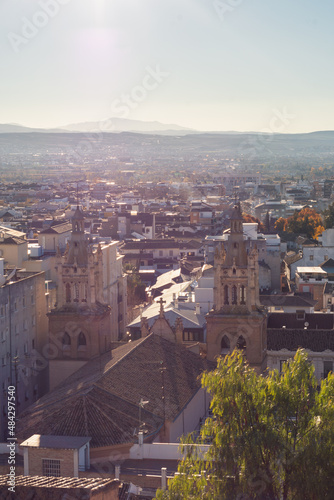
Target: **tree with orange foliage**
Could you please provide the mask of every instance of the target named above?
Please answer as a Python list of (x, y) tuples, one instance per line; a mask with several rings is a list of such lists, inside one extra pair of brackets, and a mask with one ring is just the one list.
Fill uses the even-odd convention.
[(278, 232), (282, 233), (280, 232), (286, 231), (287, 227), (287, 218), (280, 217), (275, 223), (275, 228)]
[(263, 223), (257, 218), (249, 214), (243, 213), (242, 215), (244, 224), (245, 223), (258, 223), (258, 232), (265, 232), (265, 227)]
[(313, 239), (317, 239), (321, 234), (324, 230), (323, 221), (321, 216), (313, 209), (306, 207), (301, 210), (297, 212), (297, 210), (292, 216), (287, 219), (286, 229), (288, 232), (292, 232), (296, 234), (305, 234), (309, 238)]

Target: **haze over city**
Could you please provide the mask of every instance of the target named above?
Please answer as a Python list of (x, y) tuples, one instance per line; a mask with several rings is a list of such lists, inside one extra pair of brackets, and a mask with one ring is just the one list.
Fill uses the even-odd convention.
[[(168, 123), (203, 131), (264, 131), (294, 133), (334, 129), (333, 112), (334, 105), (332, 92), (334, 75), (331, 60), (334, 37), (332, 26), (334, 6), (329, 0), (318, 3), (308, 0), (287, 1), (239, 0), (191, 0), (160, 2), (150, 0), (117, 2), (77, 0), (4, 1), (0, 4), (0, 13), (2, 78), (0, 84), (2, 99), (0, 123), (17, 123), (30, 127), (57, 127), (77, 122), (100, 121), (113, 117)], [(285, 119), (277, 123), (276, 114), (284, 115)]]

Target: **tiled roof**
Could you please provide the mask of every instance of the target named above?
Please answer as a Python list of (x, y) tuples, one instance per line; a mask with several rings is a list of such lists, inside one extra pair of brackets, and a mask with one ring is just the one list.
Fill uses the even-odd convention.
[[(268, 317), (268, 329), (274, 328), (277, 329), (281, 329), (283, 328), (297, 330), (302, 329), (306, 326), (309, 330), (333, 330), (334, 324), (333, 320), (334, 316), (333, 314), (315, 313), (306, 313), (302, 316), (300, 316), (295, 313), (281, 313), (270, 313)], [(308, 323), (307, 325), (304, 323)]]
[[(195, 303), (183, 303), (179, 301), (177, 308), (174, 301), (164, 307), (164, 314), (170, 325), (174, 326), (177, 318), (181, 317), (184, 329), (193, 328), (204, 329), (206, 321), (204, 313), (196, 314), (195, 311)], [(160, 303), (155, 302), (142, 312), (142, 315), (147, 318), (149, 327), (153, 325), (155, 321), (158, 317), (160, 312)], [(140, 316), (139, 316), (128, 325), (129, 328), (139, 328), (141, 324)], [(163, 298), (165, 298), (165, 294), (163, 294)]]
[(58, 436), (34, 434), (28, 438), (28, 439), (21, 443), (22, 447), (42, 448), (63, 449), (78, 449), (80, 448), (90, 441), (89, 437)]
[(71, 223), (67, 222), (66, 222), (64, 223), (63, 223), (51, 226), (50, 227), (46, 229), (41, 231), (40, 234), (53, 234), (55, 233), (60, 234), (71, 231), (72, 230), (72, 226)]
[(298, 253), (291, 252), (287, 253), (284, 259), (287, 264), (290, 265), (302, 259), (302, 256)]
[(334, 260), (331, 258), (329, 258), (322, 263), (320, 265), (321, 268), (325, 268), (326, 271), (327, 269), (328, 268), (332, 268), (330, 269), (334, 268)]
[[(114, 479), (90, 478), (53, 477), (36, 476), (15, 476), (15, 485), (18, 487), (27, 486), (25, 487), (52, 488), (77, 488), (96, 491), (99, 489), (103, 490), (111, 486), (115, 487), (119, 485), (119, 481)], [(3, 486), (5, 486), (7, 491), (8, 485), (8, 480), (6, 475), (0, 475), (0, 493)]]
[(322, 352), (326, 350), (334, 351), (334, 330), (313, 330), (309, 329), (270, 329), (267, 333), (267, 345), (268, 351), (278, 351), (284, 349), (291, 351), (295, 351), (301, 347), (305, 349), (308, 349), (314, 352)]
[(261, 305), (271, 307), (275, 306), (288, 307), (311, 307), (315, 305), (317, 301), (311, 298), (307, 298), (295, 295), (278, 295), (280, 294), (274, 295), (260, 295), (260, 299)]
[[(43, 397), (21, 414), (16, 436), (25, 440), (34, 433), (64, 436), (92, 436), (91, 447), (100, 447), (133, 441), (139, 425), (139, 402), (141, 398), (149, 402), (142, 410), (142, 419), (149, 434), (155, 434), (162, 425), (164, 415), (172, 422), (200, 388), (199, 376), (205, 369), (213, 369), (215, 364), (202, 359), (197, 355), (185, 349), (182, 345), (176, 344), (156, 335), (152, 334), (147, 337), (124, 345), (111, 352), (114, 358), (110, 359), (110, 353), (90, 361), (70, 377), (58, 388)], [(165, 406), (162, 402), (162, 377), (164, 377)], [(162, 374), (161, 367), (167, 368)]]

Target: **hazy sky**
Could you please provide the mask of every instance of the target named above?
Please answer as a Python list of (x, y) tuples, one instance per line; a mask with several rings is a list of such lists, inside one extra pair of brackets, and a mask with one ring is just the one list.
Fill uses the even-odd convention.
[(0, 0), (0, 63), (1, 67), (0, 90), (0, 123), (19, 123), (27, 126), (50, 127), (83, 121), (98, 121), (114, 116), (173, 123), (202, 130), (265, 130), (292, 132), (334, 129), (334, 75), (333, 60), (334, 38), (334, 1), (328, 0), (172, 0)]

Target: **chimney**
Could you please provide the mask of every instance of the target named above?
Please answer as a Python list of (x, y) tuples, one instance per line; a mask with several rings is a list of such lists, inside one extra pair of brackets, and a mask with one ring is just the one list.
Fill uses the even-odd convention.
[(196, 307), (195, 311), (196, 315), (199, 315), (201, 312), (201, 307), (199, 303), (196, 303)]
[(118, 479), (119, 481), (120, 477), (120, 471), (121, 467), (118, 463), (118, 465), (115, 465), (115, 479)]
[(175, 300), (175, 308), (178, 309), (178, 298), (176, 295)]
[(143, 431), (139, 431), (138, 436), (138, 442), (140, 446), (143, 445)]
[(162, 490), (166, 490), (167, 488), (167, 468), (163, 467), (161, 469), (161, 486)]

